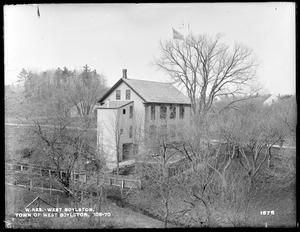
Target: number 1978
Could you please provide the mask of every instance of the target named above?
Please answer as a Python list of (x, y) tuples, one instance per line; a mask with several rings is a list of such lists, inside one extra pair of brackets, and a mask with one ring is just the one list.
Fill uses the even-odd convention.
[(271, 211), (260, 211), (260, 214), (263, 215), (274, 215), (275, 213), (275, 211), (273, 210)]

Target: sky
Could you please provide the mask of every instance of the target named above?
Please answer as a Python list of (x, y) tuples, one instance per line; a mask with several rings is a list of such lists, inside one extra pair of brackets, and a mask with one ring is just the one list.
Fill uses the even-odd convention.
[[(255, 55), (261, 63), (257, 73), (258, 82), (262, 85), (265, 93), (278, 94), (295, 94), (296, 69), (295, 30), (295, 3), (266, 2), (268, 3), (167, 3), (155, 4), (151, 3), (137, 4), (66, 4), (4, 5), (4, 50), (5, 84), (16, 83), (17, 77), (22, 68), (37, 71), (67, 67), (69, 69), (80, 69), (87, 64), (90, 68), (106, 75), (108, 85), (112, 86), (122, 75), (122, 69), (127, 69), (128, 78), (168, 82), (171, 78), (165, 73), (158, 70), (153, 64), (153, 59), (160, 57), (159, 42), (172, 39), (172, 28), (185, 35), (191, 31), (194, 35), (205, 34), (213, 36), (221, 32), (224, 36), (222, 41), (232, 46), (236, 43), (242, 43), (253, 49)], [(40, 17), (36, 14), (39, 7)]]

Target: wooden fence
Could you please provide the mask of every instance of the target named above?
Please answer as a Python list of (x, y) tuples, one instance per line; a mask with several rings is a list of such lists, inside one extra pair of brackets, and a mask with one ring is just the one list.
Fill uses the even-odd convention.
[[(141, 180), (135, 179), (123, 178), (123, 176), (119, 176), (107, 174), (101, 174), (99, 173), (97, 177), (89, 176), (93, 178), (88, 178), (89, 174), (85, 171), (78, 172), (71, 172), (71, 180), (74, 182), (78, 182), (84, 184), (88, 184), (88, 179), (94, 179), (98, 180), (94, 184), (97, 186), (104, 184), (104, 185), (117, 186), (123, 188), (128, 188), (133, 189), (131, 188), (141, 189)], [(66, 175), (66, 171), (62, 171), (58, 172), (57, 170), (40, 166), (28, 164), (5, 163), (6, 173), (7, 174), (26, 173), (26, 171), (30, 171), (40, 177), (39, 181), (42, 181), (42, 185), (47, 182), (50, 183), (51, 187), (47, 188), (43, 186), (37, 186), (43, 189), (54, 189), (52, 185), (51, 186), (51, 181), (53, 177), (58, 177), (62, 178)], [(33, 177), (30, 182), (34, 183)], [(34, 184), (31, 185), (34, 187)]]

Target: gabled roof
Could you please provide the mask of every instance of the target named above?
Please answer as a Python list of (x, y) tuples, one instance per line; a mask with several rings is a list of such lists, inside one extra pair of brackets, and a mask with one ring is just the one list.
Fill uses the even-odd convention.
[(263, 103), (265, 105), (271, 105), (275, 102), (279, 100), (279, 97), (275, 95), (272, 95), (266, 99)]
[(108, 95), (112, 92), (123, 82), (127, 85), (138, 95), (142, 98), (145, 103), (160, 103), (183, 104), (190, 104), (190, 100), (184, 95), (176, 88), (172, 84), (159, 82), (141, 80), (121, 78), (115, 85), (106, 92), (98, 102), (103, 102)]

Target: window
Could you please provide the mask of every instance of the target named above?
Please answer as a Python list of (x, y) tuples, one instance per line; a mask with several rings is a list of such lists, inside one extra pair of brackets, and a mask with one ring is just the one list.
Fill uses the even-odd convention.
[(133, 118), (133, 106), (130, 106), (130, 112), (129, 117), (132, 118)]
[(126, 100), (130, 100), (131, 96), (131, 91), (130, 90), (126, 90)]
[(116, 100), (120, 100), (121, 94), (121, 90), (116, 90)]
[(132, 138), (133, 127), (131, 125), (129, 128), (129, 138)]
[(79, 174), (75, 174), (74, 177), (75, 180), (79, 180)]
[(126, 114), (126, 109), (123, 109), (123, 114)]
[(180, 106), (179, 112), (180, 110), (179, 115), (179, 116), (182, 120), (184, 117), (185, 110), (184, 106)]
[(165, 106), (160, 106), (160, 119), (165, 119), (166, 117), (167, 111), (167, 107)]
[(155, 106), (151, 106), (151, 120), (155, 120)]
[(120, 135), (124, 134), (123, 133), (123, 129), (120, 129)]
[(176, 107), (173, 105), (174, 106), (170, 106), (170, 119), (175, 119), (176, 117)]

